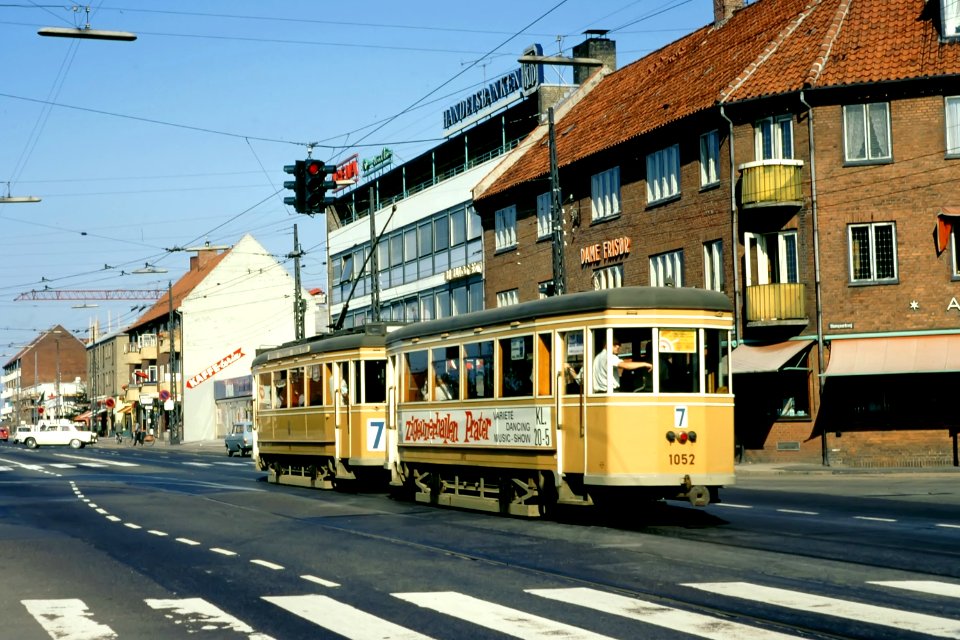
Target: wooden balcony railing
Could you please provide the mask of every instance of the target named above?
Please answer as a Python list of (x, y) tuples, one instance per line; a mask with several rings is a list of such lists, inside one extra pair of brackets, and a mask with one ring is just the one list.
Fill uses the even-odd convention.
[(805, 285), (800, 283), (784, 283), (780, 284), (751, 285), (746, 287), (746, 317), (748, 322), (772, 322), (807, 319), (805, 307)]
[(740, 165), (741, 179), (741, 205), (745, 208), (779, 206), (801, 206), (803, 202), (802, 185), (801, 181), (803, 165), (803, 160), (783, 159), (779, 160), (765, 160), (747, 163)]

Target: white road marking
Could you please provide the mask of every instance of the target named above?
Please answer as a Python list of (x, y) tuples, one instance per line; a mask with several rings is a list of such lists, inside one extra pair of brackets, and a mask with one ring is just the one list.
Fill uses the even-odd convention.
[(196, 462), (182, 462), (183, 465), (192, 466), (203, 467), (207, 468), (212, 466), (214, 465), (210, 463)]
[(939, 527), (948, 528), (953, 528), (960, 529), (960, 525), (941, 523), (943, 524), (938, 524), (935, 526)]
[(743, 505), (731, 503), (721, 502), (719, 503), (715, 503), (715, 506), (732, 508), (743, 509), (752, 509), (753, 507), (749, 505)]
[(117, 638), (117, 634), (108, 626), (94, 621), (91, 613), (84, 602), (78, 599), (68, 599), (48, 600), (33, 599), (20, 601), (53, 640), (103, 640)]
[(301, 576), (300, 575), (301, 579), (328, 587), (340, 587), (339, 583), (334, 582), (321, 578), (311, 575), (307, 574)]
[(156, 610), (164, 612), (166, 618), (172, 621), (177, 626), (186, 630), (190, 635), (199, 632), (227, 630), (248, 635), (249, 640), (273, 640), (269, 636), (256, 632), (249, 625), (200, 598), (188, 598), (184, 599), (145, 599), (146, 604)]
[(106, 510), (101, 508), (97, 508), (96, 511), (102, 515), (104, 515), (108, 514), (108, 510), (107, 512)]
[(127, 522), (124, 526), (125, 526), (132, 529), (138, 529), (136, 530), (142, 529), (142, 526), (132, 523)]
[(718, 640), (727, 640), (732, 637), (741, 640), (783, 640), (796, 637), (745, 625), (720, 618), (681, 610), (637, 599), (587, 588), (562, 588), (560, 589), (528, 589), (527, 593), (569, 604), (581, 606), (605, 613), (612, 614), (696, 636)]
[(51, 463), (49, 466), (56, 468), (65, 469), (75, 469), (77, 465), (66, 463)]
[(528, 639), (571, 639), (600, 640), (609, 638), (586, 630), (460, 593), (449, 592), (393, 593), (393, 596), (405, 601), (514, 637)]
[(786, 509), (777, 509), (778, 512), (791, 514), (804, 515), (818, 515), (818, 512), (800, 510)]
[(227, 556), (236, 556), (237, 553), (226, 549), (214, 547), (210, 549), (210, 551)]
[(176, 541), (186, 544), (190, 546), (196, 546), (201, 544), (201, 543), (190, 539), (184, 538), (176, 538)]
[(886, 522), (897, 522), (897, 519), (884, 518), (880, 517), (858, 516), (853, 516), (853, 519), (863, 520), (867, 521)]
[(11, 467), (4, 466), (0, 466), (0, 471), (12, 471), (15, 470)]
[(253, 559), (249, 562), (275, 570), (282, 570), (286, 568), (281, 565), (270, 562), (265, 560), (257, 559)]
[(54, 454), (58, 457), (84, 461), (88, 466), (92, 465), (101, 466), (109, 466), (130, 467), (141, 466), (137, 463), (116, 460), (104, 459), (97, 462), (92, 462), (88, 456), (84, 456), (59, 453), (61, 454)]
[(85, 462), (83, 463), (78, 463), (78, 465), (82, 467), (95, 468), (103, 468), (109, 465), (108, 464), (89, 462)]
[(739, 598), (811, 613), (830, 616), (899, 629), (905, 631), (956, 639), (960, 638), (960, 621), (907, 611), (848, 601), (828, 597), (740, 582), (723, 583), (693, 583), (682, 585), (712, 593)]
[(273, 604), (330, 631), (355, 640), (430, 640), (429, 637), (322, 595), (300, 595), (298, 596), (264, 596), (264, 600)]
[(868, 584), (872, 584), (925, 593), (956, 598), (960, 598), (960, 584), (955, 584), (936, 581), (869, 581)]
[(113, 515), (109, 515), (105, 518), (114, 522), (119, 522), (123, 520), (119, 517)]
[(149, 533), (153, 535), (163, 537), (167, 536), (169, 535), (165, 532), (157, 530), (148, 530), (148, 534)]

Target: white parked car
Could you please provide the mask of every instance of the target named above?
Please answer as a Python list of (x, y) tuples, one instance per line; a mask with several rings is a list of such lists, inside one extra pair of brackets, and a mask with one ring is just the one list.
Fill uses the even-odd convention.
[(68, 445), (74, 449), (78, 449), (97, 442), (97, 434), (92, 431), (79, 430), (75, 425), (69, 424), (59, 425), (41, 425), (26, 433), (18, 433), (18, 437), (28, 449), (34, 449), (41, 446)]
[(14, 443), (22, 443), (26, 435), (30, 434), (35, 428), (34, 426), (30, 425), (20, 425), (15, 428), (13, 435), (13, 439)]

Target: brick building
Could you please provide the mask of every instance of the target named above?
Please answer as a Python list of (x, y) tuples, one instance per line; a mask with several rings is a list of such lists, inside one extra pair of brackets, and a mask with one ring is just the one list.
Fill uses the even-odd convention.
[(3, 420), (12, 424), (35, 424), (40, 418), (73, 418), (86, 408), (86, 355), (84, 343), (62, 326), (57, 325), (39, 335), (4, 364), (2, 382)]
[[(737, 318), (732, 361), (740, 454), (748, 461), (823, 462), (856, 466), (957, 465), (959, 421), (947, 395), (960, 381), (960, 260), (954, 230), (960, 227), (960, 84), (960, 3), (950, 0), (759, 0), (715, 0), (714, 22), (617, 71), (599, 70), (555, 110), (554, 144), (544, 122), (474, 188), (474, 204), (484, 228), (486, 306), (533, 299), (554, 279), (554, 241), (562, 238), (565, 292), (629, 285), (690, 286), (724, 290), (734, 302)], [(551, 213), (550, 147), (557, 155), (561, 234), (555, 238)], [(574, 55), (612, 48), (609, 39), (589, 39)]]

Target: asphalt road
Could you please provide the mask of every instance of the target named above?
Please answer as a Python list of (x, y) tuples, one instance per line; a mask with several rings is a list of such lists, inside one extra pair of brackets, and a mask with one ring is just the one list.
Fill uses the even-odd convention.
[(1, 637), (24, 638), (332, 637), (535, 638), (748, 638), (759, 637), (862, 638), (960, 637), (960, 526), (956, 474), (842, 474), (753, 469), (723, 494), (724, 503), (697, 510), (685, 505), (627, 506), (602, 513), (591, 510), (564, 512), (558, 521), (530, 521), (396, 502), (380, 494), (322, 492), (267, 484), (248, 458), (229, 458), (216, 447), (99, 447), (34, 451), (0, 445), (0, 557), (6, 594)]

